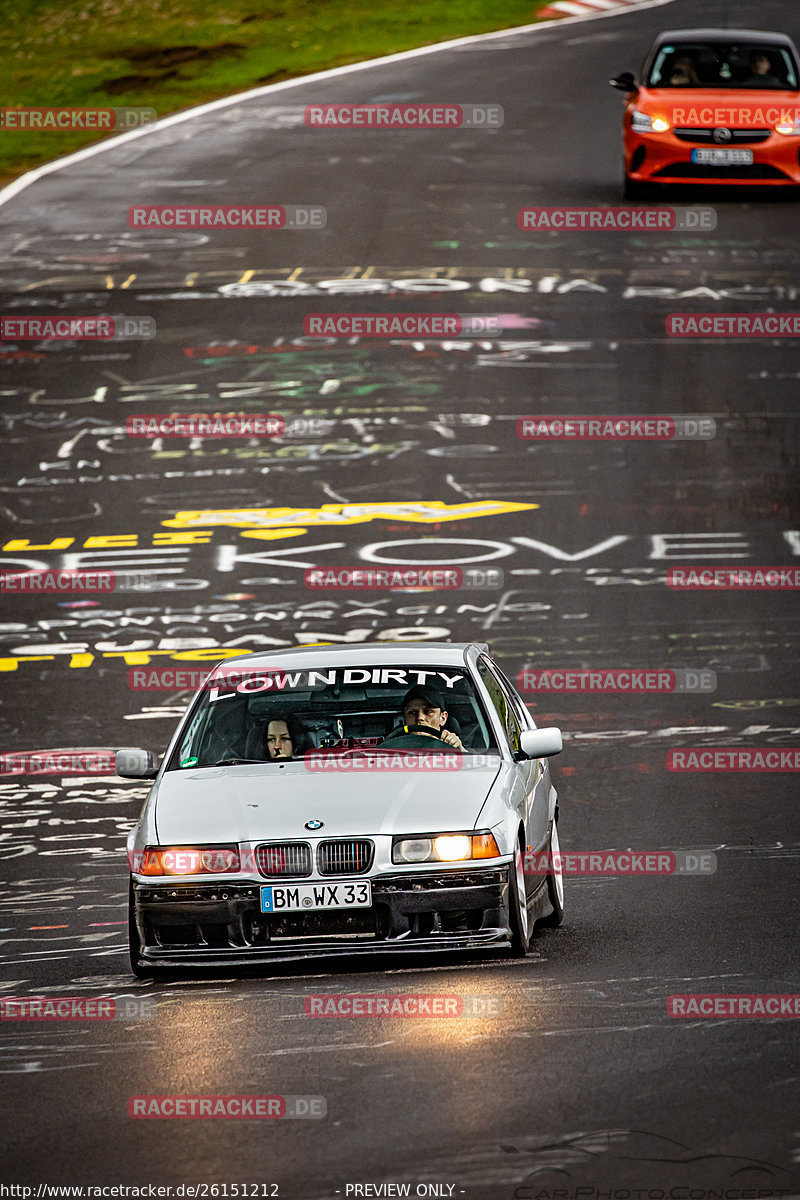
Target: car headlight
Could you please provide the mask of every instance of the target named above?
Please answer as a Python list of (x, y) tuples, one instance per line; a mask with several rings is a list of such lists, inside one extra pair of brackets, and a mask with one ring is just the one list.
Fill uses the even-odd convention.
[(670, 123), (660, 116), (654, 118), (638, 109), (633, 109), (632, 114), (632, 129), (636, 132), (653, 132), (662, 133), (670, 130)]
[(147, 876), (164, 876), (229, 873), (240, 871), (240, 859), (238, 846), (212, 846), (210, 847), (146, 847), (142, 853), (138, 871), (134, 862), (133, 868), (137, 873)]
[(476, 834), (456, 833), (444, 833), (422, 837), (402, 837), (393, 839), (392, 862), (406, 864), (428, 862), (449, 862), (500, 857), (500, 852), (494, 836), (489, 832)]
[(800, 136), (800, 121), (790, 122), (792, 121), (780, 121), (775, 127), (776, 132), (786, 136)]

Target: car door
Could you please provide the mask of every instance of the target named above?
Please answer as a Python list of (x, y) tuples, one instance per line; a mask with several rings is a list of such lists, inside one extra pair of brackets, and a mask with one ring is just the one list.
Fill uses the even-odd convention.
[[(544, 848), (547, 842), (549, 827), (549, 800), (550, 786), (547, 760), (524, 759), (516, 764), (524, 794), (524, 821), (527, 847), (532, 853)], [(483, 677), (496, 708), (503, 721), (512, 751), (516, 754), (520, 748), (520, 731), (536, 727), (520, 697), (498, 666), (487, 657), (485, 661), (486, 671), (495, 682), (497, 701), (487, 682), (486, 676)], [(498, 698), (502, 698), (502, 711), (498, 706)]]
[[(522, 727), (509, 693), (501, 681), (491, 661), (481, 654), (476, 666), (494, 708), (502, 724), (510, 750), (515, 757), (520, 752), (520, 736)], [(528, 759), (512, 763), (513, 779), (512, 801), (522, 821), (525, 834), (524, 851), (538, 849), (539, 842), (532, 842), (533, 815), (536, 799), (536, 763)], [(532, 882), (526, 876), (526, 891)]]

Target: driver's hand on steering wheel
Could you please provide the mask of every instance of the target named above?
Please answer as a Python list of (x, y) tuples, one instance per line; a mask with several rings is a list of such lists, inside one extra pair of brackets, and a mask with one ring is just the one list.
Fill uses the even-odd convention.
[(440, 729), (439, 734), (440, 739), (447, 744), (463, 751), (464, 747), (461, 738), (451, 731), (446, 729)]

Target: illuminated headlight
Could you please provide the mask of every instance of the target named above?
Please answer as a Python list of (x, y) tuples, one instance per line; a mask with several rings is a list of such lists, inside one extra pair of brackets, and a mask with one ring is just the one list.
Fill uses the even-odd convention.
[(632, 127), (633, 131), (641, 133), (646, 132), (656, 132), (661, 133), (670, 130), (670, 123), (661, 117), (652, 117), (648, 114), (634, 108), (632, 115)]
[(454, 835), (440, 835), (433, 840), (433, 849), (436, 858), (442, 861), (458, 861), (473, 857), (470, 836), (459, 834)]
[(786, 136), (800, 136), (800, 121), (790, 122), (792, 121), (781, 121), (775, 126), (776, 132)]
[(499, 857), (500, 852), (494, 837), (491, 833), (470, 834), (460, 833), (443, 833), (427, 837), (397, 838), (393, 842), (392, 859), (393, 863), (451, 862)]
[(213, 847), (146, 847), (142, 854), (138, 873), (147, 876), (163, 876), (229, 873), (240, 871), (240, 860), (238, 846), (215, 846)]

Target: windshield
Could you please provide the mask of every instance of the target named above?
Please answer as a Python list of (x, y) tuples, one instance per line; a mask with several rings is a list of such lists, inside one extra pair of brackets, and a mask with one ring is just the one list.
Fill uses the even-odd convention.
[[(474, 751), (497, 750), (496, 742), (470, 678), (463, 668), (402, 666), (321, 667), (286, 671), (245, 668), (240, 663), (221, 666), (204, 690), (167, 768), (173, 770), (247, 761), (278, 763), (323, 751), (391, 751), (409, 747)], [(436, 735), (436, 730), (449, 731), (456, 740), (449, 745)]]
[(798, 90), (797, 68), (788, 49), (771, 44), (710, 42), (681, 42), (665, 44), (658, 49), (646, 84), (651, 87), (690, 87), (704, 89), (741, 88)]

